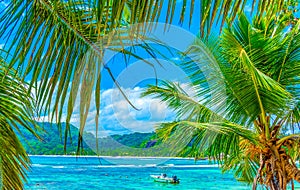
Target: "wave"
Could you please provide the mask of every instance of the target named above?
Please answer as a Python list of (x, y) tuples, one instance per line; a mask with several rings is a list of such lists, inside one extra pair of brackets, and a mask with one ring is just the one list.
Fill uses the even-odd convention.
[(138, 160), (147, 161), (157, 160), (157, 158), (137, 158)]
[(165, 165), (147, 164), (143, 165), (97, 165), (91, 166), (89, 167), (104, 168), (145, 168), (149, 167), (166, 168), (199, 168), (217, 168), (220, 166), (217, 164), (199, 165), (177, 165), (171, 164)]
[(156, 167), (158, 165), (154, 164), (147, 164), (144, 166), (149, 167)]
[(126, 167), (124, 168), (129, 167), (127, 168), (139, 167), (136, 165), (99, 165), (94, 167), (99, 168), (123, 168)]
[(176, 166), (173, 164), (166, 164), (166, 166), (171, 167)]
[(49, 165), (37, 164), (33, 164), (30, 166), (35, 167), (49, 167)]
[[(217, 168), (220, 166), (217, 164), (210, 164), (192, 165), (180, 165), (168, 164), (164, 165), (150, 164), (141, 165), (127, 164), (120, 164), (116, 165), (85, 165), (84, 167), (85, 169), (82, 168), (82, 170), (86, 170), (86, 168), (148, 168), (152, 167), (163, 168)], [(34, 164), (32, 164), (32, 167), (39, 167), (37, 168), (45, 167), (49, 167), (57, 169), (66, 168), (66, 166), (60, 165), (57, 166), (53, 165)]]
[(88, 169), (84, 168), (77, 168), (73, 170), (77, 171), (86, 171)]
[(141, 168), (152, 167), (156, 167), (156, 164), (148, 164), (144, 165), (101, 165), (95, 166), (98, 168)]
[(217, 164), (210, 164), (206, 165), (175, 165), (171, 167), (178, 168), (217, 168), (220, 166)]
[(30, 166), (40, 168), (45, 167), (58, 168), (64, 168), (67, 166), (57, 165), (59, 166), (54, 165), (50, 165), (38, 164), (33, 164)]

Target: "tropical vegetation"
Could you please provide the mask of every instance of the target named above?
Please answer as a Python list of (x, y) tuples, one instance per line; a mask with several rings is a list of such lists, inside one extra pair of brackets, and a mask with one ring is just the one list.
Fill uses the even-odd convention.
[[(65, 152), (64, 147), (64, 135), (59, 131), (63, 131), (66, 125), (63, 122), (59, 127), (57, 124), (45, 122), (37, 122), (37, 125), (40, 127), (35, 131), (41, 139), (37, 139), (33, 134), (26, 130), (20, 128), (20, 133), (16, 132), (17, 135), (27, 154), (32, 155), (62, 155), (66, 154), (71, 155), (75, 155), (77, 150), (78, 127), (77, 129), (74, 125), (70, 125), (70, 132), (69, 137), (67, 143), (67, 148)], [(83, 155), (95, 155), (96, 153), (84, 142), (83, 147), (80, 153)], [(84, 133), (85, 138), (91, 138), (90, 141), (92, 140), (95, 141), (95, 137), (91, 134), (87, 133)]]
[(167, 103), (177, 114), (177, 119), (172, 122), (162, 123), (157, 130), (158, 134), (164, 139), (174, 140), (176, 147), (183, 147), (179, 155), (196, 157), (202, 153), (207, 153), (212, 158), (218, 161), (224, 171), (233, 170), (235, 177), (239, 180), (254, 184), (252, 189), (256, 189), (258, 183), (263, 185), (269, 189), (286, 189), (288, 184), (296, 181), (300, 182), (300, 172), (295, 163), (299, 160), (300, 144), (300, 136), (299, 132), (300, 114), (300, 37), (299, 29), (300, 21), (292, 22), (286, 18), (269, 20), (265, 17), (261, 19), (257, 17), (250, 23), (245, 15), (241, 14), (236, 22), (231, 26), (227, 26), (222, 33), (220, 38), (201, 41), (197, 39), (184, 55), (186, 61), (179, 65), (189, 74), (191, 81), (189, 90), (184, 90), (178, 83), (163, 81), (160, 86), (150, 86), (143, 95), (151, 95)]
[[(92, 98), (93, 87), (95, 90), (95, 102), (97, 111), (96, 118), (96, 130), (97, 132), (100, 108), (101, 70), (106, 69), (118, 87), (117, 82), (108, 66), (103, 60), (103, 53), (108, 49), (128, 55), (134, 56), (132, 52), (124, 48), (128, 44), (140, 35), (142, 30), (138, 30), (130, 33), (123, 28), (133, 24), (159, 21), (161, 13), (165, 7), (168, 13), (164, 21), (171, 24), (175, 17), (176, 0), (171, 0), (167, 3), (161, 0), (111, 0), (89, 1), (29, 0), (25, 1), (17, 0), (12, 0), (0, 15), (1, 21), (0, 38), (7, 41), (4, 48), (9, 51), (8, 64), (3, 67), (4, 71), (3, 79), (12, 81), (17, 84), (22, 83), (30, 78), (29, 84), (17, 91), (19, 96), (24, 96), (22, 102), (16, 100), (13, 105), (17, 104), (31, 116), (32, 111), (36, 111), (35, 116), (41, 116), (50, 114), (51, 121), (61, 122), (63, 110), (67, 106), (67, 114), (64, 141), (66, 151), (67, 138), (70, 128), (70, 121), (78, 94), (80, 99), (80, 128), (78, 136), (78, 146), (77, 153), (80, 153), (80, 149), (83, 145), (82, 134)], [(188, 16), (190, 26), (195, 12), (200, 13), (200, 30), (201, 36), (209, 32), (216, 20), (221, 20), (221, 26), (228, 17), (231, 24), (238, 13), (246, 7), (246, 0), (233, 1), (229, 0), (201, 1), (199, 10), (194, 10), (195, 4), (200, 2), (183, 0), (180, 12), (180, 23), (184, 22), (184, 18)], [(12, 184), (18, 190), (22, 185), (23, 181), (19, 180), (25, 175), (21, 166), (27, 167), (28, 160), (13, 131), (10, 131), (11, 142), (18, 144), (18, 149), (11, 151), (12, 147), (2, 145), (2, 152), (9, 151), (1, 156), (1, 168), (3, 188), (10, 189)], [(290, 15), (290, 6), (297, 5), (297, 0), (252, 0), (252, 9), (258, 16), (267, 13), (268, 21), (282, 11)], [(20, 126), (30, 129), (28, 122), (33, 122), (32, 118), (26, 116), (24, 111), (6, 113), (4, 124), (5, 128), (18, 127), (13, 123), (21, 121)], [(6, 98), (15, 93), (16, 91), (8, 91), (11, 86), (5, 87), (8, 83), (4, 82), (5, 91), (3, 91)], [(10, 168), (11, 173), (15, 173), (16, 177), (5, 178), (6, 167)], [(141, 24), (141, 28), (146, 30), (153, 29), (153, 25), (147, 25)], [(11, 156), (9, 160), (15, 164), (13, 168), (2, 156)], [(15, 155), (22, 155), (22, 161), (14, 162)], [(33, 104), (31, 104), (30, 93), (35, 95)], [(70, 96), (66, 97), (68, 89), (72, 90)], [(2, 143), (10, 141), (2, 138)], [(37, 109), (28, 109), (35, 105)], [(1, 132), (2, 137), (7, 133)], [(189, 2), (190, 8), (186, 10)], [(18, 70), (17, 75), (13, 69)], [(21, 178), (16, 176), (20, 173)], [(11, 72), (15, 73), (10, 76)]]
[[(22, 135), (17, 132), (17, 136), (19, 137), (21, 143), (28, 154), (33, 155), (75, 155), (77, 150), (78, 130), (74, 125), (70, 125), (70, 132), (69, 137), (67, 143), (67, 151), (64, 150), (64, 137), (60, 134), (60, 130), (64, 131), (66, 124), (63, 122), (59, 128), (57, 124), (45, 122), (39, 122), (36, 124), (40, 127), (36, 132), (42, 140), (37, 139), (35, 136), (25, 129), (21, 128), (20, 130)], [(169, 151), (165, 150), (163, 152), (153, 148), (148, 149), (156, 144), (156, 136), (154, 132), (150, 133), (135, 133), (119, 135), (118, 134), (99, 138), (98, 142), (99, 146), (98, 154), (102, 156), (142, 156), (167, 155)], [(90, 133), (84, 132), (84, 140), (83, 149), (80, 155), (96, 155), (96, 148), (95, 144), (96, 140), (94, 135)]]

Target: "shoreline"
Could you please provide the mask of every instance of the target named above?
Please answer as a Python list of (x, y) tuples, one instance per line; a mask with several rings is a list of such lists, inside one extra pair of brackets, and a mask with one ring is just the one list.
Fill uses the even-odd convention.
[[(69, 158), (73, 157), (82, 158), (120, 158), (137, 159), (173, 159), (190, 160), (194, 160), (194, 158), (192, 157), (157, 157), (151, 156), (147, 157), (137, 156), (106, 156), (88, 155), (27, 155), (30, 157), (64, 157)], [(197, 161), (202, 160), (208, 160), (208, 158), (202, 158), (204, 159), (200, 159)]]

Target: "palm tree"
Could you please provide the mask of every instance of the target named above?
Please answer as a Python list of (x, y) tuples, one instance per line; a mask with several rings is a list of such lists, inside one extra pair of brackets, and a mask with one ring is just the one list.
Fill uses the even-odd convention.
[(205, 154), (218, 161), (223, 171), (233, 170), (235, 177), (239, 180), (254, 184), (252, 189), (256, 189), (257, 183), (263, 184), (269, 189), (287, 189), (287, 184), (291, 182), (293, 188), (293, 180), (300, 182), (300, 172), (294, 163), (299, 159), (300, 143), (299, 125), (300, 121), (300, 45), (299, 20), (287, 31), (285, 17), (280, 20), (256, 19), (251, 24), (244, 15), (240, 15), (238, 21), (224, 29), (221, 36), (218, 40), (205, 40), (206, 45), (198, 39), (186, 53), (185, 62), (180, 64), (189, 74), (191, 81), (190, 88), (186, 91), (178, 83), (170, 82), (162, 82), (160, 86), (150, 86), (143, 95), (152, 95), (167, 103), (169, 107), (177, 113), (176, 121), (159, 124), (157, 131), (161, 138), (173, 142), (174, 148), (185, 147), (178, 153), (182, 156), (189, 156), (198, 157)]
[(25, 171), (29, 168), (30, 161), (22, 145), (18, 139), (16, 133), (22, 135), (20, 131), (21, 127), (25, 128), (38, 137), (35, 132), (33, 117), (33, 99), (28, 95), (26, 86), (20, 79), (16, 77), (16, 73), (12, 70), (8, 71), (7, 66), (2, 58), (0, 58), (0, 127), (0, 143), (1, 147), (0, 154), (0, 189), (23, 189), (23, 181), (26, 181), (26, 175)]

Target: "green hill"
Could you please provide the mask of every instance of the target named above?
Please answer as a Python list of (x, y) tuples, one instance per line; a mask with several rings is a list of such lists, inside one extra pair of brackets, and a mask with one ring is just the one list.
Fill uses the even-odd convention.
[[(99, 139), (98, 146), (99, 147), (98, 151), (100, 155), (107, 156), (122, 156), (126, 155), (135, 156), (150, 156), (152, 151), (147, 151), (147, 148), (151, 147), (156, 143), (155, 138), (156, 138), (155, 133), (131, 133), (133, 134), (118, 135), (114, 135)], [(43, 140), (40, 141), (26, 130), (21, 131), (22, 135), (19, 134), (21, 141), (25, 148), (28, 153), (34, 155), (64, 155), (64, 134), (65, 124), (62, 124), (60, 130), (56, 124), (44, 123), (39, 123), (40, 128), (37, 132)], [(66, 154), (75, 154), (77, 148), (78, 132), (78, 128), (71, 125), (70, 128), (70, 134), (68, 135), (67, 148)], [(95, 136), (89, 133), (84, 133), (84, 145), (83, 143), (84, 150), (84, 154), (89, 155), (95, 155), (96, 150), (95, 146), (96, 142)]]
[[(25, 148), (28, 154), (37, 155), (64, 155), (64, 136), (65, 124), (62, 124), (60, 130), (57, 125), (45, 122), (43, 123), (39, 123), (40, 128), (37, 132), (42, 139), (42, 141), (39, 140), (31, 134), (26, 130), (22, 130), (22, 135), (18, 134), (20, 137), (21, 142)], [(70, 128), (70, 133), (68, 136), (67, 145), (67, 149), (66, 154), (75, 154), (77, 149), (78, 129), (71, 125)], [(84, 143), (83, 148), (84, 146), (84, 154), (91, 155), (96, 154)]]

